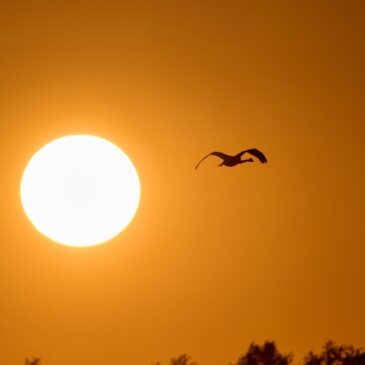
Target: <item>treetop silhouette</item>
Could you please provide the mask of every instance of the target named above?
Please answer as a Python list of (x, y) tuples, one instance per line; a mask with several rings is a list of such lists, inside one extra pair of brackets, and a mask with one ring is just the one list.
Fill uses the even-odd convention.
[(291, 354), (284, 355), (279, 352), (276, 346), (275, 342), (266, 341), (262, 346), (252, 343), (249, 348), (246, 354), (241, 356), (236, 363), (230, 365), (289, 365), (293, 359)]

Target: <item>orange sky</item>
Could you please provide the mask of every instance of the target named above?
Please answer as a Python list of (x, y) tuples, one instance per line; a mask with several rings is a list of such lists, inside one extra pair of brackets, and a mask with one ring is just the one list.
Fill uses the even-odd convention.
[[(281, 351), (294, 351), (297, 361), (310, 349), (317, 350), (329, 339), (358, 346), (365, 346), (364, 185), (364, 108), (365, 4), (362, 0), (254, 1), (101, 1), (97, 0), (29, 1), (4, 1), (0, 14), (0, 118), (2, 174), (0, 248), (0, 362), (9, 365), (22, 364), (26, 356), (41, 356), (45, 365), (147, 365), (186, 352), (201, 365), (217, 365), (235, 361), (251, 341), (276, 340)], [(53, 138), (78, 132), (99, 135), (119, 145), (131, 157), (140, 175), (142, 190), (140, 209), (130, 227), (108, 244), (82, 250), (54, 244), (39, 234), (27, 220), (20, 204), (19, 185), (22, 172), (33, 153)], [(216, 167), (218, 159), (208, 158), (197, 171), (193, 168), (200, 158), (214, 149), (234, 153), (249, 147), (262, 148), (269, 160), (269, 165), (242, 165), (233, 169)]]

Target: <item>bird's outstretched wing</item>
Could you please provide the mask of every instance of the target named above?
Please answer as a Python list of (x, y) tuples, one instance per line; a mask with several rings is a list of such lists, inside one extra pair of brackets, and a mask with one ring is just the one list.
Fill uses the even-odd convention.
[(257, 158), (258, 158), (261, 163), (267, 163), (267, 159), (263, 153), (257, 149), (253, 148), (252, 149), (248, 149), (243, 151), (236, 155), (240, 157), (244, 154), (247, 153), (248, 153)]
[(216, 151), (212, 152), (207, 155), (201, 159), (198, 163), (195, 168), (196, 169), (198, 168), (201, 162), (211, 155), (214, 155), (223, 159), (223, 160), (230, 156), (223, 153), (221, 152)]

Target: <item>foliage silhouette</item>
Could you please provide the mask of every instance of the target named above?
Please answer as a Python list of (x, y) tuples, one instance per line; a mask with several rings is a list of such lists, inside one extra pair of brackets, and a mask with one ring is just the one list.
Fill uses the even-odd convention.
[(333, 341), (328, 341), (324, 346), (322, 352), (318, 354), (311, 352), (305, 357), (304, 361), (304, 365), (365, 365), (365, 352), (361, 349), (357, 349), (352, 346), (345, 345), (337, 346)]
[(183, 354), (176, 358), (172, 358), (170, 361), (170, 365), (198, 365), (194, 362), (192, 362), (190, 356), (187, 355), (187, 354)]
[[(328, 341), (323, 347), (321, 352), (317, 354), (311, 351), (306, 355), (301, 365), (365, 365), (365, 353), (362, 349), (347, 345), (336, 345), (333, 341)], [(277, 348), (275, 342), (267, 341), (263, 345), (259, 345), (252, 343), (245, 354), (240, 357), (236, 362), (229, 365), (291, 365), (292, 361), (292, 354), (281, 354)], [(175, 358), (170, 359), (169, 365), (198, 365), (192, 361), (190, 356), (186, 354), (183, 354)], [(41, 361), (40, 358), (25, 359), (25, 365), (41, 365)], [(155, 365), (163, 365), (159, 362), (152, 364)]]
[(275, 342), (266, 341), (262, 346), (252, 343), (249, 348), (246, 354), (241, 356), (236, 363), (230, 365), (289, 365), (292, 360), (292, 354), (285, 355), (281, 354), (277, 349)]
[[(365, 365), (365, 352), (361, 349), (346, 345), (337, 346), (334, 342), (330, 341), (323, 346), (322, 351), (318, 354), (311, 351), (307, 354), (301, 364), (304, 365)], [(275, 342), (266, 341), (263, 345), (259, 345), (252, 343), (249, 347), (246, 353), (239, 358), (236, 363), (229, 365), (291, 365), (293, 359), (292, 354), (281, 354), (277, 348)], [(172, 358), (169, 365), (196, 365), (186, 353), (175, 358)], [(163, 365), (159, 362), (153, 365)], [(26, 364), (29, 365), (40, 365), (37, 363), (33, 364)]]
[[(170, 365), (197, 365), (196, 363), (191, 361), (191, 357), (186, 354), (183, 354), (175, 358), (170, 359)], [(159, 362), (155, 363), (152, 365), (163, 365)]]
[(26, 359), (25, 361), (25, 365), (41, 365), (41, 361), (40, 363), (41, 359), (39, 358), (34, 358), (32, 359)]

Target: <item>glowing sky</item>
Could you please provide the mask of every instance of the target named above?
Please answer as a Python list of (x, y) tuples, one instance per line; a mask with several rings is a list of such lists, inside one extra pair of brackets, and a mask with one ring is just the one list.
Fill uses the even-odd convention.
[[(0, 240), (0, 341), (2, 362), (11, 365), (22, 364), (25, 357), (40, 356), (45, 365), (94, 365), (147, 364), (187, 352), (201, 365), (226, 364), (237, 359), (251, 341), (276, 340), (281, 351), (293, 351), (298, 361), (308, 349), (318, 350), (326, 340), (365, 346), (364, 185), (364, 110), (365, 2), (356, 0), (262, 1), (67, 1), (4, 1), (0, 15), (0, 103), (1, 169)], [(143, 192), (138, 213), (128, 229), (108, 244), (82, 250), (56, 245), (37, 233), (24, 215), (18, 192), (22, 173), (31, 156), (48, 142), (65, 134), (94, 134), (111, 140), (130, 156), (138, 171)], [(201, 157), (216, 149), (232, 154), (249, 147), (261, 148), (269, 159), (268, 165), (242, 165), (232, 169), (215, 167), (219, 162), (208, 158), (197, 171), (194, 167)]]

